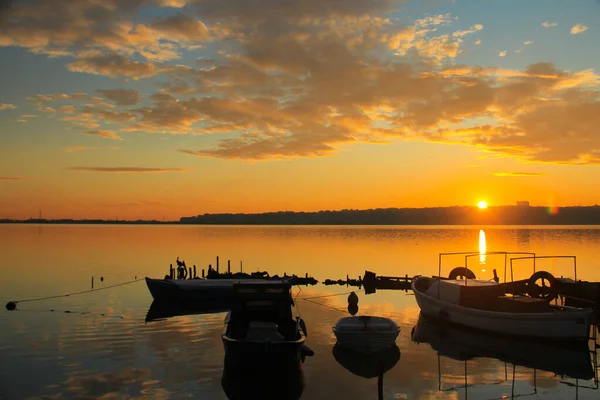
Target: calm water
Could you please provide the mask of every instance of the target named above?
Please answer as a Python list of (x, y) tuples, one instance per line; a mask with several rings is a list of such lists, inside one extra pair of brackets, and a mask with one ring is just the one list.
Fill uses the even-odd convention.
[[(481, 228), (439, 227), (279, 227), (0, 225), (0, 298), (3, 302), (87, 290), (94, 275), (96, 289), (138, 278), (164, 276), (177, 256), (200, 269), (214, 263), (219, 255), (221, 271), (231, 259), (232, 269), (238, 270), (242, 260), (244, 271), (266, 270), (273, 274), (309, 274), (320, 280), (356, 277), (368, 269), (380, 275), (438, 274), (438, 252), (479, 251)], [(185, 315), (145, 323), (152, 300), (143, 281), (87, 294), (19, 304), (17, 311), (0, 311), (0, 399), (137, 398), (168, 399), (174, 398), (227, 399), (221, 383), (224, 350), (220, 340), (225, 314)], [(401, 358), (390, 355), (382, 387), (384, 399), (491, 399), (519, 397), (553, 399), (600, 399), (589, 353), (536, 346), (511, 345), (460, 331), (437, 332), (435, 326), (419, 323), (419, 310), (412, 295), (395, 291), (381, 291), (368, 297), (359, 291), (359, 314), (382, 315), (396, 320), (402, 329), (397, 342)], [(315, 351), (315, 356), (306, 360), (303, 369), (303, 399), (375, 399), (378, 395), (378, 378), (366, 378), (353, 373), (371, 376), (366, 361), (333, 352), (335, 338), (331, 329), (347, 305), (345, 295), (306, 299), (349, 292), (347, 287), (319, 285), (295, 290), (300, 313), (308, 325), (307, 345)], [(579, 279), (600, 280), (600, 270), (596, 265), (600, 239), (600, 228), (483, 227), (487, 251), (531, 251), (541, 255), (577, 255), (577, 271)], [(479, 278), (491, 278), (492, 268), (502, 277), (504, 270), (503, 257), (488, 255), (468, 260)], [(573, 265), (564, 260), (547, 262), (537, 266), (559, 276), (573, 276)], [(525, 261), (514, 264), (515, 279), (529, 277), (533, 266)], [(465, 261), (458, 256), (445, 261), (442, 275)], [(420, 343), (411, 340), (411, 332), (416, 325), (415, 336)]]

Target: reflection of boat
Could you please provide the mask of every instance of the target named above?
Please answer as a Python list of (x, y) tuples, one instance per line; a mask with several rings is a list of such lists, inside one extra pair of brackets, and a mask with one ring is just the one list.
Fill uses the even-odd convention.
[(304, 389), (304, 377), (302, 361), (281, 365), (262, 358), (260, 353), (253, 357), (241, 358), (226, 353), (224, 361), (224, 367), (221, 382), (224, 392), (230, 400), (247, 399), (262, 399), (269, 400), (273, 399), (290, 400), (299, 399)]
[(509, 297), (505, 295), (510, 284), (499, 284), (495, 282), (472, 279), (450, 279), (418, 276), (413, 279), (412, 288), (421, 311), (426, 315), (471, 328), (511, 335), (536, 337), (542, 339), (587, 340), (594, 317), (594, 310), (564, 306), (552, 305), (547, 298), (537, 298), (518, 295)]
[(390, 319), (376, 316), (351, 316), (340, 319), (332, 329), (337, 339), (340, 344), (349, 347), (368, 353), (373, 353), (386, 348), (393, 346), (401, 328), (395, 322)]
[(295, 364), (298, 360), (302, 360), (306, 354), (310, 354), (310, 350), (304, 346), (306, 328), (302, 319), (298, 317), (294, 319), (292, 312), (293, 300), (291, 296), (291, 288), (289, 284), (272, 282), (266, 283), (247, 282), (234, 285), (234, 294), (232, 307), (225, 319), (225, 332), (222, 336), (226, 355), (236, 358), (253, 357), (259, 355), (263, 359), (270, 359), (277, 364)]
[(190, 315), (209, 314), (225, 312), (229, 311), (230, 307), (230, 303), (216, 302), (207, 302), (195, 307), (157, 301), (155, 299), (151, 304), (146, 315), (145, 322), (163, 320), (171, 317), (178, 316)]
[(333, 348), (333, 354), (336, 361), (349, 371), (355, 375), (366, 378), (373, 378), (378, 377), (394, 367), (400, 358), (401, 355), (398, 346), (394, 344), (376, 352), (368, 354), (350, 347), (345, 346), (337, 342)]
[(587, 342), (576, 343), (569, 346), (551, 345), (535, 340), (520, 340), (506, 336), (494, 335), (445, 324), (438, 321), (434, 321), (421, 314), (412, 334), (412, 341), (428, 343), (439, 355), (458, 360), (467, 360), (479, 357), (493, 358), (504, 362), (529, 368), (548, 371), (578, 379), (593, 379), (595, 375), (591, 354)]
[[(179, 302), (187, 304), (192, 304), (212, 300), (230, 300), (233, 295), (233, 286), (236, 284), (251, 281), (244, 279), (154, 279), (146, 277), (145, 279), (149, 290), (154, 299), (160, 301)], [(262, 279), (251, 279), (252, 282), (258, 283), (271, 282)]]
[(368, 353), (363, 352), (351, 347), (345, 346), (338, 342), (333, 346), (333, 355), (337, 362), (353, 374), (367, 379), (374, 378), (378, 378), (378, 391), (379, 399), (383, 399), (383, 378), (384, 374), (395, 366), (400, 358), (400, 351), (398, 347), (395, 343), (376, 352)]

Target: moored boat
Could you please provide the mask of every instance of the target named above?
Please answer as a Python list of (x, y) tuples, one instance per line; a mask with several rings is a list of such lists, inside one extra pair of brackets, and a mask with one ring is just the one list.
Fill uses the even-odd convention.
[(362, 352), (370, 354), (395, 345), (395, 341), (400, 331), (400, 326), (391, 319), (375, 316), (351, 316), (339, 319), (333, 329), (338, 342), (342, 346), (349, 347)]
[(594, 320), (594, 311), (590, 309), (554, 305), (546, 298), (537, 298), (520, 295), (507, 296), (506, 292), (510, 284), (500, 284), (495, 282), (472, 279), (457, 280), (434, 277), (417, 276), (413, 278), (412, 288), (421, 311), (424, 315), (471, 328), (509, 335), (533, 337), (551, 340), (587, 340)]
[[(247, 281), (243, 279), (192, 279), (188, 280), (184, 279), (155, 279), (146, 277), (145, 279), (149, 290), (155, 301), (178, 303), (191, 303), (207, 301), (230, 301), (233, 295), (233, 288), (235, 284)], [(252, 282), (262, 283), (270, 281), (260, 279), (256, 279)]]
[(225, 319), (225, 331), (222, 336), (226, 357), (240, 360), (260, 356), (263, 360), (268, 359), (275, 364), (290, 365), (296, 364), (299, 360), (303, 361), (306, 355), (312, 355), (311, 351), (304, 344), (306, 337), (306, 328), (303, 320), (299, 317), (293, 318), (292, 309), (294, 302), (291, 296), (291, 287), (288, 283), (270, 282), (246, 282), (235, 284), (232, 307)]

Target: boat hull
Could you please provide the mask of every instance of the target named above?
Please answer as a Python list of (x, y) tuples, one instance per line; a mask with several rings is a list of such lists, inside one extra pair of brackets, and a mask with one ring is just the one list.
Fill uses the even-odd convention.
[[(163, 279), (154, 279), (146, 277), (146, 284), (152, 296), (155, 301), (185, 304), (212, 301), (220, 301), (229, 302), (232, 300), (234, 291), (234, 284), (244, 282), (244, 280), (236, 279), (199, 279), (185, 280)], [(270, 282), (265, 280), (252, 280), (258, 283)]]
[(475, 329), (507, 335), (526, 337), (534, 337), (546, 340), (587, 340), (593, 320), (594, 312), (589, 309), (580, 309), (565, 307), (563, 311), (532, 313), (516, 313), (481, 310), (462, 306), (437, 299), (422, 292), (415, 287), (419, 279), (431, 279), (422, 277), (415, 277), (412, 284), (412, 288), (421, 311), (425, 316), (451, 323)]
[(396, 323), (391, 320), (379, 317), (346, 317), (339, 320), (333, 330), (338, 342), (341, 346), (352, 348), (358, 351), (369, 354), (374, 353), (393, 346), (400, 331), (400, 327)]

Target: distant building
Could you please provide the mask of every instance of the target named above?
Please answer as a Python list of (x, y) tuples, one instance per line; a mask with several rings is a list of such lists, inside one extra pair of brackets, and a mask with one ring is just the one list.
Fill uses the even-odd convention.
[(517, 201), (516, 205), (519, 207), (529, 207), (530, 205), (529, 201)]

